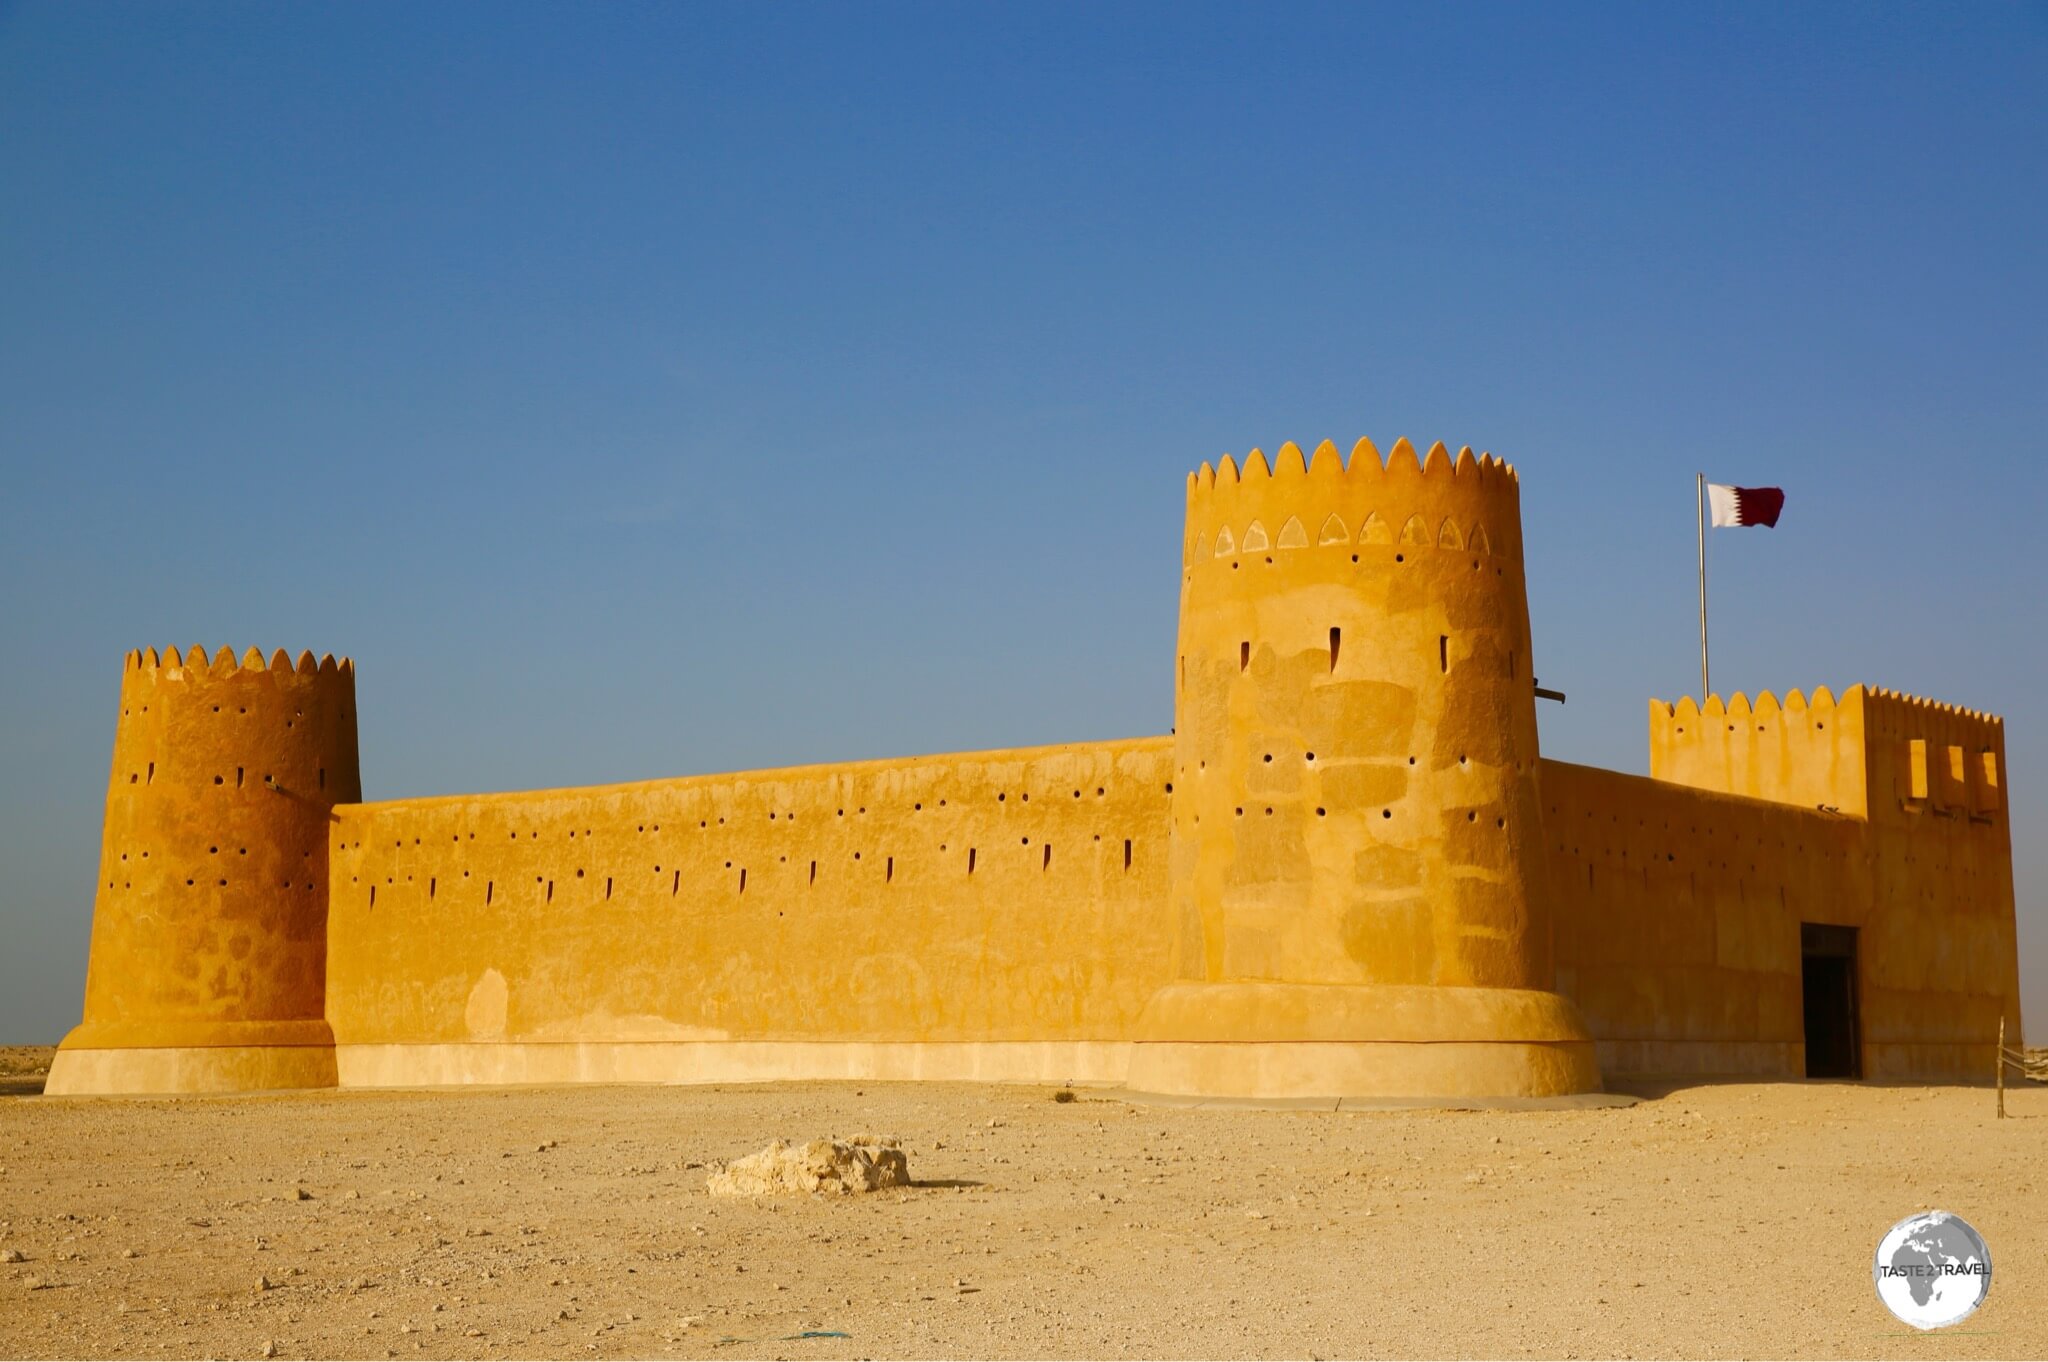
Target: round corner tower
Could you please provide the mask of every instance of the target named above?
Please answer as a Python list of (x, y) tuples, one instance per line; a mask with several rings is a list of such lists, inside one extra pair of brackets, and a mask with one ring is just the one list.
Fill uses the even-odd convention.
[(332, 805), (360, 800), (353, 664), (250, 650), (240, 661), (225, 647), (212, 661), (196, 645), (189, 653), (144, 651), (127, 655), (105, 816), (82, 1023), (62, 1041), (45, 1090), (51, 1093), (188, 1092), (334, 1085), (333, 1036), (324, 1015), (329, 821)]
[(1572, 1005), (1555, 992), (1538, 845), (1537, 738), (1517, 480), (1511, 465), (1435, 445), (1424, 462), (1403, 439), (1384, 464), (1370, 441), (1359, 441), (1348, 466), (1327, 441), (1307, 460), (1289, 443), (1270, 469), (1260, 451), (1189, 477), (1178, 648), (1170, 893), (1180, 938), (1182, 982), (1161, 990), (1146, 1008), (1129, 1080), (1133, 1090), (1243, 1098), (1548, 1096), (1598, 1089), (1592, 1041)]

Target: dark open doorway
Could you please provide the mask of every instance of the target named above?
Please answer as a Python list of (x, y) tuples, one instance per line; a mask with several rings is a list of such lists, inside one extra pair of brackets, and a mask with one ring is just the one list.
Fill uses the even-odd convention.
[(1860, 1078), (1860, 1024), (1857, 990), (1857, 928), (1825, 924), (1801, 923), (1802, 978), (1806, 1072), (1808, 1078)]

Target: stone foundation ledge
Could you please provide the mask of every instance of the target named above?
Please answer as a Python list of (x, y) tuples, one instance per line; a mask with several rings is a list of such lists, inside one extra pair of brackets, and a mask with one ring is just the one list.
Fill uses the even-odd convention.
[(815, 1080), (934, 1081), (1100, 1086), (1123, 1083), (1129, 1063), (1129, 1041), (860, 1042), (856, 1041), (595, 1041), (342, 1044), (335, 1048), (341, 1086), (387, 1088), (591, 1083), (728, 1084)]

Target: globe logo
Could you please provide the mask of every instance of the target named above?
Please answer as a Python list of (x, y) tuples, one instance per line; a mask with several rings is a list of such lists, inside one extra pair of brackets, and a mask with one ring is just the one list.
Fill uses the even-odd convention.
[(1935, 1210), (1900, 1220), (1880, 1240), (1873, 1262), (1873, 1280), (1881, 1301), (1899, 1319), (1917, 1329), (1928, 1330), (1954, 1325), (1974, 1312), (1987, 1297), (1991, 1281), (1991, 1260), (1985, 1241), (1969, 1224), (1951, 1213)]

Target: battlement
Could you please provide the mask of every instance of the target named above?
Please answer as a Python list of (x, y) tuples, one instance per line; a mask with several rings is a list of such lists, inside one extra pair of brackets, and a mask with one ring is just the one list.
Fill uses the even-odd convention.
[(1824, 685), (1807, 695), (1794, 688), (1781, 701), (1774, 693), (1709, 695), (1703, 705), (1687, 695), (1677, 702), (1650, 701), (1651, 774), (1654, 778), (1708, 790), (1830, 810), (1867, 818), (1925, 811), (1968, 813), (1986, 821), (2002, 807), (2004, 747), (2002, 719), (1979, 710), (1858, 684), (1836, 696)]
[(2003, 718), (1989, 713), (1889, 690), (1867, 689), (1865, 704), (1865, 732), (1872, 758), (1869, 778), (1872, 808), (1903, 816), (1931, 813), (1986, 823), (1996, 823), (2004, 806), (2005, 746)]
[(1463, 447), (1454, 455), (1439, 441), (1421, 458), (1406, 437), (1397, 440), (1384, 459), (1371, 439), (1358, 440), (1347, 464), (1333, 443), (1324, 440), (1307, 460), (1294, 442), (1283, 443), (1270, 466), (1259, 448), (1246, 455), (1242, 467), (1229, 455), (1188, 475), (1185, 565), (1274, 549), (1379, 547), (1400, 554), (1411, 548), (1444, 548), (1512, 559), (1520, 557), (1519, 484), (1513, 464)]
[(135, 676), (154, 680), (167, 671), (179, 679), (208, 676), (223, 676), (242, 671), (266, 671), (302, 675), (353, 676), (353, 659), (326, 654), (316, 661), (310, 650), (301, 650), (295, 663), (285, 649), (275, 649), (267, 662), (261, 649), (251, 646), (238, 658), (233, 649), (223, 645), (210, 660), (205, 645), (194, 645), (182, 655), (176, 646), (168, 647), (160, 657), (155, 647), (129, 651), (124, 657), (124, 686)]
[(1869, 702), (1878, 703), (1902, 715), (1912, 714), (1954, 716), (1981, 724), (2002, 727), (2002, 717), (1991, 713), (1893, 690), (1870, 687), (1862, 687)]

